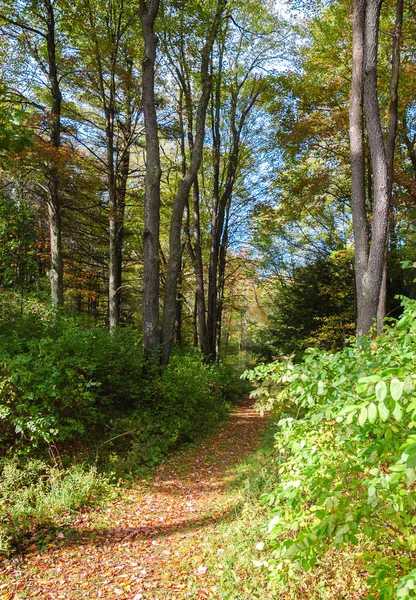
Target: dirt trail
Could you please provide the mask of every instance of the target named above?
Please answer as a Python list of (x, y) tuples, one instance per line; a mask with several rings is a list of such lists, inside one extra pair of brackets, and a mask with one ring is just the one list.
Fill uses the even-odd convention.
[(261, 417), (253, 408), (251, 401), (245, 399), (235, 411), (230, 420), (214, 436), (207, 439), (197, 448), (177, 453), (157, 469), (151, 482), (135, 484), (133, 488), (125, 490), (122, 497), (112, 502), (103, 510), (84, 515), (59, 531), (55, 540), (41, 552), (33, 548), (22, 560), (9, 562), (1, 573), (0, 600), (25, 600), (33, 598), (52, 600), (64, 599), (73, 600), (84, 598), (111, 600), (137, 600), (195, 598), (216, 598), (215, 574), (203, 564), (202, 550), (206, 533), (224, 520), (232, 518), (235, 513), (236, 496), (229, 492), (229, 485), (235, 476), (235, 467), (256, 449), (266, 424), (266, 417)]

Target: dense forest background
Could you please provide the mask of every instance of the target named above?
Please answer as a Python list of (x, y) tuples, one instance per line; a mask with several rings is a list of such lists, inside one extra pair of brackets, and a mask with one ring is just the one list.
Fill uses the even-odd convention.
[[(354, 328), (354, 251), (351, 207), (348, 115), (351, 75), (351, 5), (334, 2), (280, 9), (272, 4), (164, 4), (154, 24), (158, 42), (155, 48), (153, 90), (155, 130), (146, 134), (145, 70), (149, 53), (141, 23), (150, 8), (114, 2), (76, 5), (20, 3), (2, 6), (2, 85), (1, 280), (3, 302), (19, 304), (22, 314), (29, 311), (34, 298), (85, 316), (114, 333), (117, 327), (132, 326), (143, 332), (143, 314), (155, 332), (144, 338), (146, 348), (162, 344), (167, 362), (173, 343), (197, 347), (211, 361), (240, 347), (268, 356), (301, 350), (313, 342), (336, 348)], [(400, 95), (392, 204), (389, 219), (387, 314), (398, 316), (395, 294), (415, 295), (412, 270), (402, 271), (401, 262), (412, 264), (413, 205), (415, 172), (413, 9), (405, 6), (401, 46)], [(394, 24), (394, 6), (382, 13), (379, 56), (379, 89), (382, 120), (389, 110), (389, 61)], [(366, 196), (370, 212), (374, 194), (368, 140), (366, 144)], [(146, 152), (153, 136), (157, 141), (157, 159)], [(157, 165), (156, 182), (150, 182), (151, 160)], [(150, 197), (156, 187), (156, 205)]]
[[(401, 356), (400, 345), (413, 348), (416, 257), (416, 11), (411, 2), (366, 0), (257, 1), (247, 0), (81, 0), (0, 0), (0, 439), (6, 507), (12, 494), (43, 481), (35, 496), (48, 495), (49, 469), (76, 468), (81, 484), (66, 501), (76, 506), (107, 489), (104, 475), (90, 475), (85, 463), (116, 478), (140, 474), (180, 443), (192, 441), (225, 418), (232, 403), (247, 390), (238, 375), (260, 361), (276, 361), (247, 375), (278, 414), (317, 422), (336, 419), (326, 394), (328, 377), (340, 391), (366, 376), (369, 387), (358, 392), (361, 402), (353, 409), (344, 397), (340, 402), (351, 423), (356, 414), (360, 428), (381, 422), (375, 437), (392, 442), (382, 429), (412, 413), (413, 403), (398, 409), (394, 403), (413, 393), (411, 352)], [(0, 524), (0, 550), (7, 555), (25, 544), (35, 524), (52, 521), (55, 513), (35, 509), (23, 518), (21, 507)], [(271, 575), (279, 582), (292, 556), (311, 569), (317, 560), (306, 557), (309, 548), (339, 531), (347, 509), (322, 496), (320, 502), (335, 514), (338, 505), (345, 511), (322, 533), (310, 532), (278, 562)], [(369, 515), (364, 513), (336, 539), (349, 543)], [(413, 425), (403, 425), (393, 454), (395, 460)], [(298, 443), (295, 430), (287, 423), (282, 434), (288, 445)], [(412, 457), (405, 472), (408, 486), (415, 482)], [(320, 395), (331, 407), (306, 409)], [(384, 593), (387, 599), (397, 583), (393, 576)], [(376, 316), (379, 338), (372, 339), (371, 326)], [(380, 462), (388, 462), (385, 448), (378, 445)], [(402, 517), (410, 532), (415, 516)], [(353, 454), (365, 439), (355, 435)], [(313, 379), (320, 379), (317, 389), (305, 389)], [(291, 509), (302, 502), (293, 493)]]

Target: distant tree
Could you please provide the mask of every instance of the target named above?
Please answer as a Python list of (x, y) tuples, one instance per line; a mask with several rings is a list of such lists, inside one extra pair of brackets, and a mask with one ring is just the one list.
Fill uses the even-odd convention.
[(132, 4), (124, 1), (94, 2), (89, 0), (67, 4), (65, 12), (65, 27), (76, 58), (77, 66), (70, 79), (70, 89), (75, 98), (68, 110), (68, 114), (77, 124), (77, 142), (86, 147), (95, 159), (97, 171), (103, 176), (107, 210), (109, 247), (108, 254), (108, 319), (110, 332), (114, 333), (120, 321), (124, 224), (128, 178), (131, 174), (131, 151), (138, 134), (138, 120), (141, 113), (141, 104), (139, 78), (137, 63), (141, 48), (136, 14)]
[[(44, 173), (45, 179), (46, 201), (49, 215), (50, 245), (51, 258), (50, 265), (51, 299), (54, 306), (62, 305), (64, 301), (62, 243), (61, 211), (62, 205), (59, 164), (62, 128), (61, 120), (62, 114), (62, 100), (61, 83), (63, 72), (63, 66), (61, 58), (61, 44), (56, 11), (56, 1), (46, 0), (10, 2), (3, 0), (0, 6), (0, 21), (3, 32), (25, 52), (25, 60), (35, 61), (36, 67), (43, 76), (44, 97), (46, 97), (45, 115), (48, 132), (48, 141), (52, 151), (46, 156)], [(24, 94), (19, 90), (18, 94)]]

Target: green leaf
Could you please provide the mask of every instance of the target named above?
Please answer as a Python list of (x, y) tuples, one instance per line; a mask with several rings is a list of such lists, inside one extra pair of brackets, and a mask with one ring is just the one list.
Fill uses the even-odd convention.
[(396, 421), (401, 421), (403, 417), (403, 410), (402, 406), (398, 403), (396, 401), (395, 405), (394, 410), (393, 408), (392, 414)]
[(384, 402), (380, 402), (378, 406), (378, 410), (380, 417), (381, 421), (384, 422), (388, 420), (390, 413), (390, 412)]
[(299, 549), (298, 545), (295, 543), (293, 543), (287, 550), (284, 557), (289, 558), (297, 553)]
[(405, 454), (409, 456), (408, 457), (406, 463), (407, 468), (410, 469), (416, 466), (416, 444), (412, 444), (412, 445), (405, 449)]
[(383, 402), (387, 395), (387, 388), (386, 384), (383, 380), (379, 380), (381, 381), (378, 381), (375, 387), (375, 392), (376, 396), (379, 401), (379, 402)]
[(374, 403), (370, 403), (367, 408), (367, 412), (368, 420), (370, 423), (374, 423), (376, 421), (377, 417), (377, 408), (375, 404)]
[(360, 414), (358, 420), (359, 425), (362, 426), (364, 425), (367, 420), (367, 407), (363, 406), (361, 409)]
[(400, 399), (402, 395), (403, 391), (403, 384), (399, 379), (395, 378), (391, 380), (390, 387), (390, 391), (392, 398), (396, 401)]
[(406, 482), (409, 486), (413, 484), (416, 479), (416, 473), (414, 468), (408, 468), (406, 469), (405, 478)]

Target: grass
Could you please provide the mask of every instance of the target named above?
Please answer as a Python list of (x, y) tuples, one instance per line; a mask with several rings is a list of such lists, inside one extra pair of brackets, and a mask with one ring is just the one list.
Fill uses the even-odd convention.
[[(266, 570), (257, 568), (252, 561), (259, 559), (261, 553), (255, 548), (260, 539), (259, 534), (267, 522), (269, 512), (268, 508), (260, 505), (259, 498), (263, 492), (267, 490), (273, 481), (273, 472), (271, 468), (273, 457), (273, 429), (269, 426), (258, 449), (248, 460), (237, 467), (237, 474), (229, 489), (228, 503), (236, 507), (231, 518), (219, 522), (204, 534), (203, 546), (197, 550), (211, 575), (209, 580), (214, 581), (216, 589), (212, 597), (230, 600), (270, 600), (271, 596), (267, 578)], [(188, 588), (190, 594), (200, 594), (201, 582), (196, 581), (193, 589)]]
[(29, 460), (23, 465), (16, 459), (3, 460), (0, 476), (0, 554), (8, 556), (15, 552), (23, 549), (29, 544), (42, 545), (46, 531), (52, 531), (58, 526), (58, 521), (64, 517), (72, 519), (74, 515), (85, 507), (99, 504), (108, 494), (111, 488), (107, 477), (98, 473), (95, 468), (78, 465), (65, 469), (50, 465), (40, 460)]

